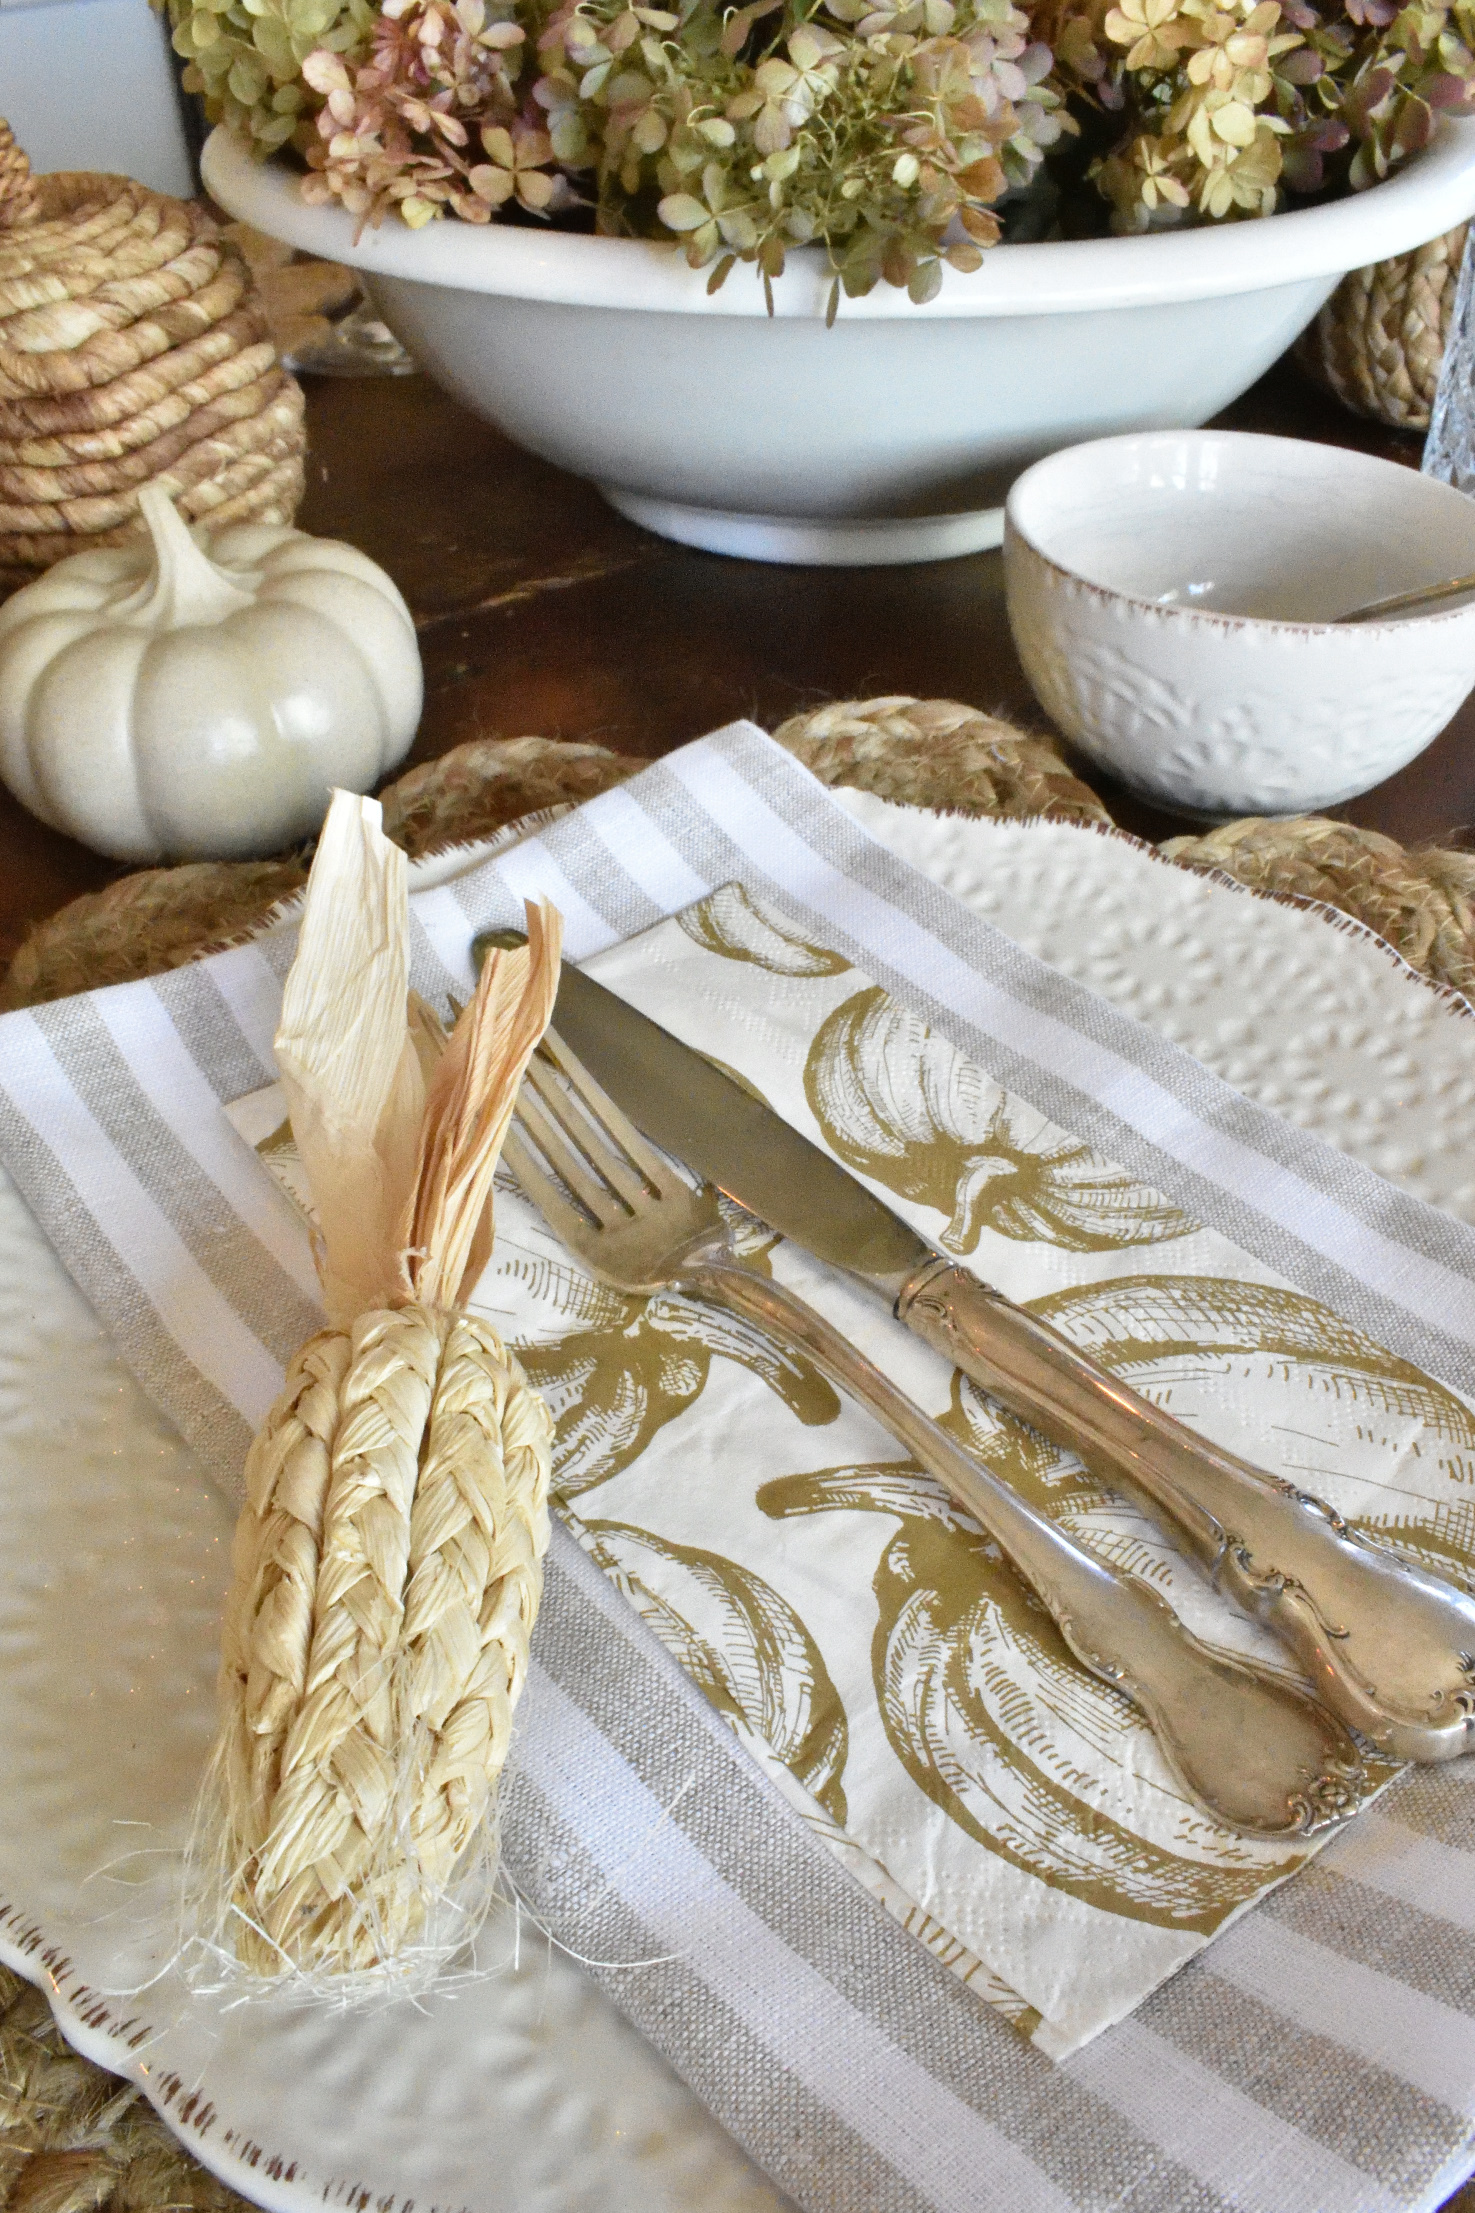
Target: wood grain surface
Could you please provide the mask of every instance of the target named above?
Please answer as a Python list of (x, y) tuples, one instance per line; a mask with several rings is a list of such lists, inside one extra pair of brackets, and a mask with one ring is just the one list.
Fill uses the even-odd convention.
[[(303, 528), (355, 542), (395, 577), (417, 618), (428, 683), (424, 720), (412, 759), (429, 758), (470, 737), (538, 732), (653, 757), (740, 714), (770, 727), (797, 709), (835, 698), (898, 692), (963, 700), (1035, 729), (1048, 727), (1019, 669), (1005, 617), (1001, 555), (995, 552), (938, 564), (874, 569), (795, 569), (736, 561), (675, 546), (621, 519), (592, 488), (523, 452), (421, 378), (308, 380), (309, 465)], [(1468, 703), (1442, 737), (1407, 770), (1341, 812), (1407, 842), (1458, 842), (1475, 820), (1475, 703)], [(41, 826), (0, 790), (0, 962), (7, 960), (31, 923), (125, 871)], [(1418, 466), (1420, 439), (1358, 422), (1285, 361), (1220, 419), (1227, 425), (1348, 444)], [(1155, 839), (1190, 826), (1133, 799), (1078, 763), (1123, 826)]]

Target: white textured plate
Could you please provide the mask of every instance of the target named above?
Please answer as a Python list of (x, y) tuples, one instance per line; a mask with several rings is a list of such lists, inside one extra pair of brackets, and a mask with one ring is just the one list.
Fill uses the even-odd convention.
[[(138, 2080), (193, 2151), (247, 2194), (282, 2210), (369, 2200), (486, 2213), (772, 2213), (782, 2201), (581, 1971), (527, 1929), (497, 1928), (483, 1947), (506, 1968), (431, 2006), (348, 2018), (273, 2002), (230, 2010), (156, 1969), (170, 1951), (168, 1853), (180, 1840), (211, 1727), (211, 1690), (230, 1513), (126, 1374), (8, 1182), (0, 1181), (0, 1957), (47, 1987), (67, 2037), (100, 2063)], [(851, 812), (1023, 943), (1196, 1052), (1221, 1075), (1431, 1200), (1475, 1220), (1475, 1174), (1468, 1138), (1475, 1098), (1475, 1019), (1415, 982), (1368, 939), (1164, 866), (1126, 842), (1059, 826), (980, 825), (927, 817), (848, 794)]]
[(856, 821), (1028, 950), (1183, 1047), (1234, 1088), (1434, 1205), (1475, 1223), (1475, 1015), (1465, 1002), (1422, 983), (1385, 943), (1357, 925), (1166, 863), (1137, 841), (1056, 822), (994, 822), (930, 815), (845, 789), (834, 795)]

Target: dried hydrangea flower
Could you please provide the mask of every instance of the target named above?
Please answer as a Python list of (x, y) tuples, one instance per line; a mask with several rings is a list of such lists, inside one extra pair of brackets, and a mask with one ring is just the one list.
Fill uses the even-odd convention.
[(491, 11), (484, 0), (386, 0), (368, 59), (352, 68), (330, 50), (319, 49), (303, 62), (303, 80), (323, 98), (303, 196), (320, 202), (336, 197), (363, 222), (378, 225), (391, 210), (415, 229), (448, 212), (480, 224), (513, 199), (530, 212), (543, 213), (576, 197), (552, 167), (553, 149), (544, 129), (519, 113), (517, 82), (526, 35), (503, 0)]
[(303, 148), (310, 142), (312, 101), (303, 79), (303, 64), (316, 49), (354, 56), (367, 50), (379, 11), (373, 0), (224, 0), (166, 0), (174, 48), (186, 61), (185, 88), (203, 97), (210, 120), (224, 123), (263, 157), (293, 139)]
[(544, 216), (590, 202), (601, 232), (672, 239), (715, 288), (742, 259), (770, 285), (795, 247), (822, 245), (837, 279), (830, 303), (885, 281), (932, 298), (946, 265), (967, 271), (1001, 234), (999, 203), (1031, 187), (1064, 133), (1086, 136), (1082, 156), (1062, 171), (1067, 194), (1084, 172), (1122, 231), (1271, 214), (1293, 193), (1364, 187), (1427, 142), (1439, 112), (1475, 105), (1475, 0), (1131, 0), (748, 0), (736, 8), (716, 0), (381, 0), (162, 0), (210, 108), (266, 151), (290, 138), (308, 155), (307, 196), (339, 200), (367, 223), (397, 213), (413, 227), (450, 213), (481, 224), (509, 210)]
[(1271, 214), (1284, 204), (1286, 191), (1317, 192), (1334, 183), (1359, 190), (1427, 142), (1440, 109), (1469, 109), (1475, 74), (1475, 11), (1464, 1), (1397, 7), (1396, 0), (1280, 0), (1077, 0), (1040, 0), (1035, 26), (1052, 44), (1059, 76), (1089, 130), (1109, 142), (1089, 173), (1112, 205), (1114, 227), (1141, 230), (1168, 221)]
[(771, 283), (791, 249), (818, 240), (827, 246), (838, 288), (858, 295), (882, 280), (906, 286), (918, 300), (934, 295), (945, 263), (968, 270), (1000, 233), (993, 203), (1031, 178), (1066, 124), (1047, 49), (1031, 39), (1028, 17), (1008, 0), (831, 0), (800, 20), (796, 6), (765, 0), (725, 15), (709, 0), (693, 0), (679, 18), (614, 0), (582, 0), (559, 8), (538, 43), (543, 73), (534, 89), (558, 158), (591, 166), (601, 230), (638, 230), (653, 198), (660, 225), (680, 238), (688, 261), (722, 283), (736, 259), (752, 262)]

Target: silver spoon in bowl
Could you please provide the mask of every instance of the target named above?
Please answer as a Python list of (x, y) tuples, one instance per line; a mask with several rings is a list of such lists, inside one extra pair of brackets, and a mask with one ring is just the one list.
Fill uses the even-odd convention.
[(1374, 600), (1330, 620), (1339, 625), (1359, 624), (1383, 620), (1437, 605), (1445, 601), (1475, 592), (1475, 573)]

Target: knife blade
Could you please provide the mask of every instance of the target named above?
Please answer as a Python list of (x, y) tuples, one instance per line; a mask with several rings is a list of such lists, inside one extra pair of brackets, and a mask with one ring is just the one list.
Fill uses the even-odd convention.
[[(1012, 1412), (1131, 1496), (1222, 1593), (1286, 1644), (1331, 1709), (1392, 1757), (1439, 1762), (1475, 1749), (1475, 1599), (1352, 1530), (1330, 1506), (1193, 1432), (1079, 1351), (1065, 1336), (933, 1247), (820, 1148), (794, 1130), (752, 1088), (569, 963), (564, 963), (553, 1020), (560, 1037), (624, 1112), (663, 1150), (787, 1238), (884, 1295), (898, 1319)], [(472, 957), (525, 942), (520, 931), (488, 931), (475, 938)]]
[(699, 1053), (572, 965), (564, 963), (553, 1022), (560, 1037), (650, 1139), (703, 1179), (828, 1264), (862, 1276), (895, 1298), (918, 1270), (936, 1257), (934, 1249), (849, 1173), (794, 1129), (736, 1076)]

